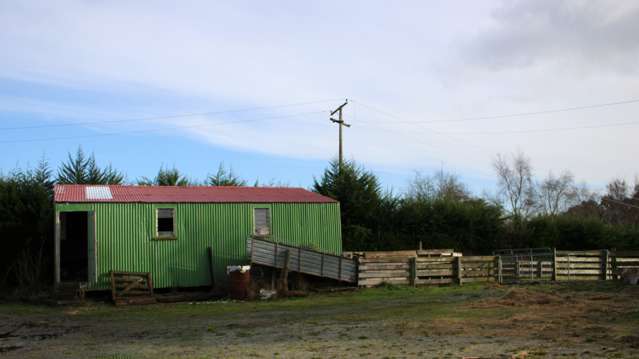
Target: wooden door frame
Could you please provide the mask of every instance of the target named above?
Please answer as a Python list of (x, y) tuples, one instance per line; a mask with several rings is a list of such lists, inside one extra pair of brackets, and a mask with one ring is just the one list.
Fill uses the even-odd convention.
[[(54, 210), (54, 284), (58, 286), (61, 282), (61, 247), (60, 243), (61, 239), (61, 213), (78, 212), (85, 212), (87, 216), (87, 240), (93, 240), (91, 252), (91, 247), (87, 242), (87, 283), (97, 282), (97, 227), (97, 215), (95, 209), (89, 210)], [(92, 233), (88, 232), (92, 226)]]

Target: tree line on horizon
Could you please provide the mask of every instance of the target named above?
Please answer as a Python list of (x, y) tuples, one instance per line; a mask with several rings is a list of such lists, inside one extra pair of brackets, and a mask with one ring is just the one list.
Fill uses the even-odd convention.
[[(80, 146), (74, 154), (69, 153), (66, 162), (62, 163), (55, 178), (55, 182), (61, 184), (75, 184), (120, 185), (126, 183), (124, 173), (114, 169), (110, 164), (101, 169), (97, 164), (94, 154), (87, 155)], [(205, 182), (199, 182), (189, 178), (180, 172), (176, 167), (168, 168), (161, 166), (157, 174), (153, 177), (142, 177), (136, 180), (135, 184), (139, 185), (154, 186), (180, 186), (199, 185), (201, 184), (215, 186), (246, 186), (248, 182), (242, 179), (234, 173), (231, 167), (227, 169), (224, 165), (224, 163), (220, 163), (216, 172), (207, 176)], [(38, 168), (48, 167), (47, 161), (41, 161)], [(254, 186), (259, 186), (259, 180), (255, 180)]]
[[(332, 160), (319, 178), (314, 178), (311, 190), (340, 201), (343, 245), (345, 251), (416, 249), (420, 243), (426, 248), (451, 248), (469, 254), (488, 254), (495, 250), (504, 248), (555, 247), (565, 249), (639, 249), (639, 182), (632, 186), (622, 179), (612, 180), (603, 194), (592, 192), (584, 184), (577, 184), (572, 174), (566, 171), (558, 175), (550, 174), (540, 180), (535, 177), (530, 160), (521, 153), (510, 156), (498, 155), (493, 162), (497, 183), (496, 192), (474, 195), (456, 175), (440, 171), (428, 176), (417, 172), (404, 194), (382, 190), (378, 176), (352, 160), (341, 164)], [(0, 287), (32, 288), (51, 281), (49, 269), (53, 259), (53, 184), (125, 184), (125, 175), (111, 166), (99, 167), (93, 154), (87, 155), (79, 147), (54, 173), (46, 161), (41, 161), (35, 169), (17, 170), (0, 176)], [(161, 185), (183, 186), (204, 184), (219, 186), (246, 186), (248, 182), (220, 163), (217, 171), (202, 182), (193, 181), (175, 168), (160, 168), (156, 176), (139, 178), (135, 183), (139, 185)]]

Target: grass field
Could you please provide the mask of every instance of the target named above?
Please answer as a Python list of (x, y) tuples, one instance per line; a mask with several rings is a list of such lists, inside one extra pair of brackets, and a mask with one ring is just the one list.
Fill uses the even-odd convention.
[(51, 307), (17, 304), (0, 304), (0, 333), (20, 328), (6, 338), (0, 338), (0, 356), (11, 358), (208, 358), (213, 357), (236, 358), (318, 358), (373, 357), (385, 358), (424, 357), (459, 358), (463, 357), (510, 358), (514, 355), (529, 358), (554, 357), (639, 358), (639, 287), (627, 287), (611, 282), (589, 282), (515, 286), (477, 285), (457, 287), (389, 287), (359, 290), (355, 292), (313, 295), (308, 297), (259, 302), (233, 302), (225, 301), (137, 306), (117, 308), (107, 304), (91, 304), (75, 307)]

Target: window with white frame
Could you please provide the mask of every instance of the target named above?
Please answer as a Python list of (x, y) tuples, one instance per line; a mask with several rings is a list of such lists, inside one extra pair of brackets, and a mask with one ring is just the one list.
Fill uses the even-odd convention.
[(270, 223), (270, 208), (254, 208), (254, 234), (260, 236), (266, 236), (271, 234)]
[(176, 235), (175, 230), (175, 208), (157, 208), (157, 220), (156, 224), (157, 232), (157, 236), (160, 238), (175, 238)]

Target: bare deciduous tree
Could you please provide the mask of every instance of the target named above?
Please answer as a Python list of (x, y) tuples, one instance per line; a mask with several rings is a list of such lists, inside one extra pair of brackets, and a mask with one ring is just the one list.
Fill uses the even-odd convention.
[(410, 198), (431, 200), (436, 199), (461, 200), (469, 199), (471, 195), (465, 184), (461, 182), (459, 178), (454, 174), (441, 171), (432, 176), (426, 176), (418, 172), (410, 183), (406, 196)]
[(575, 204), (579, 196), (577, 187), (574, 182), (574, 177), (570, 172), (566, 171), (557, 177), (551, 172), (542, 182), (538, 184), (537, 195), (537, 201), (539, 210), (542, 214), (549, 215), (556, 215), (566, 210)]
[(625, 200), (628, 196), (629, 191), (629, 187), (626, 181), (618, 178), (611, 181), (607, 186), (607, 196), (612, 200), (621, 201)]
[(576, 192), (575, 205), (586, 202), (600, 202), (600, 194), (594, 191), (590, 190), (585, 182), (583, 182), (576, 186)]
[(498, 177), (498, 194), (505, 208), (510, 212), (513, 217), (520, 218), (525, 218), (534, 213), (535, 207), (535, 186), (533, 181), (532, 168), (530, 161), (522, 152), (512, 155), (512, 163), (503, 155), (499, 154), (494, 160), (493, 165)]

